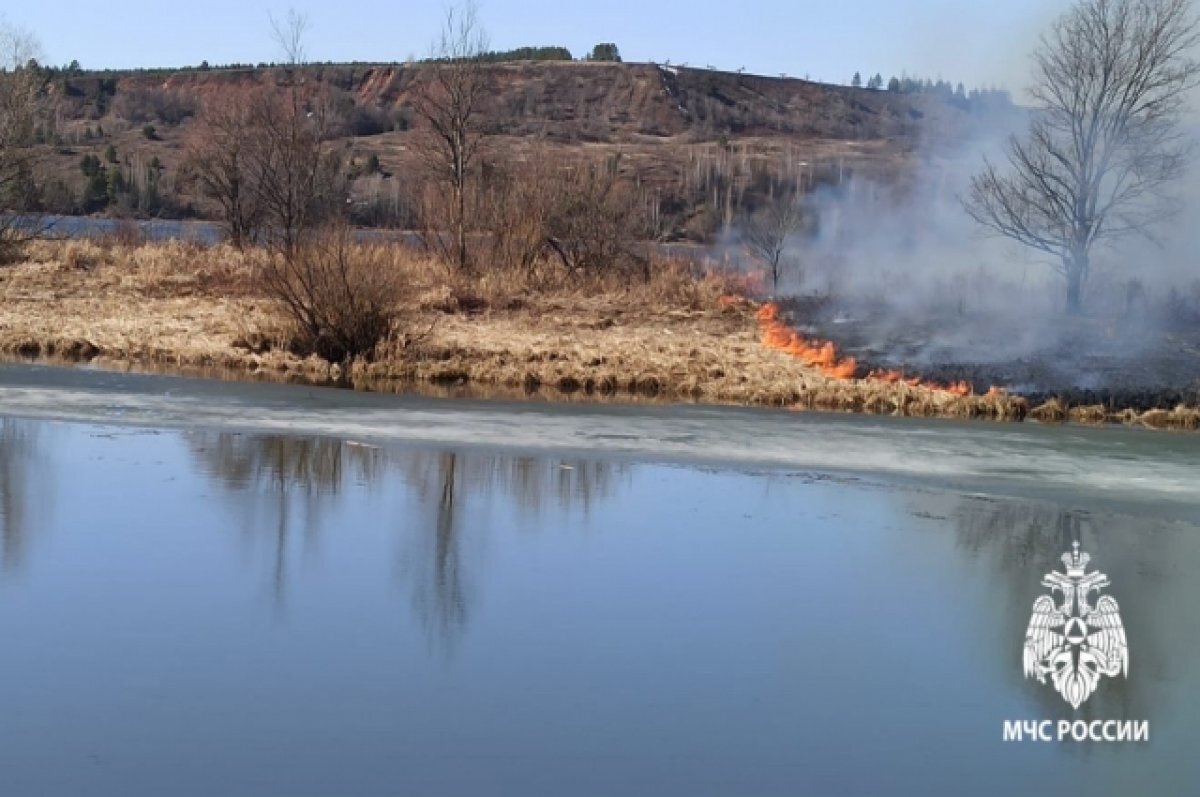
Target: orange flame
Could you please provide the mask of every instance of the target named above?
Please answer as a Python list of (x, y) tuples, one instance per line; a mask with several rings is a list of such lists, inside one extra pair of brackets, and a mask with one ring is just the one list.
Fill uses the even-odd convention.
[[(779, 307), (773, 303), (767, 303), (761, 306), (757, 314), (763, 346), (786, 353), (803, 361), (828, 377), (836, 379), (855, 379), (858, 365), (853, 357), (840, 358), (836, 346), (832, 342), (806, 339), (790, 326), (779, 319)], [(877, 370), (869, 373), (865, 379), (885, 382), (889, 384), (904, 383), (908, 385), (946, 392), (957, 396), (969, 397), (975, 394), (970, 382), (962, 381), (945, 384), (924, 380), (919, 377), (909, 376), (898, 370)], [(987, 397), (997, 397), (1004, 394), (1003, 388), (994, 387), (988, 392)]]
[(828, 377), (838, 379), (854, 379), (857, 371), (857, 361), (853, 358), (839, 358), (835, 344), (828, 341), (811, 341), (798, 334), (793, 328), (778, 319), (778, 306), (770, 302), (761, 307), (757, 315), (760, 327), (763, 346), (780, 351), (802, 360), (808, 365), (815, 368)]

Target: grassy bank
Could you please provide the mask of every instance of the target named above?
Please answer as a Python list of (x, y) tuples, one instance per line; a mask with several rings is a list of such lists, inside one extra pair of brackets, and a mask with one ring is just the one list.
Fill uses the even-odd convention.
[[(472, 387), (562, 397), (652, 397), (658, 399), (916, 416), (1020, 420), (1030, 413), (1024, 399), (1001, 392), (980, 395), (880, 378), (845, 378), (773, 344), (759, 304), (735, 297), (737, 286), (720, 277), (693, 273), (685, 263), (657, 263), (653, 280), (558, 280), (542, 275), (491, 274), (473, 279), (451, 276), (441, 265), (396, 247), (379, 254), (386, 266), (402, 274), (406, 289), (394, 329), (370, 357), (341, 365), (293, 353), (285, 317), (257, 286), (266, 254), (184, 243), (125, 245), (114, 242), (37, 242), (23, 261), (0, 269), (0, 351), (9, 355), (183, 368), (218, 368), (285, 379), (339, 380), (375, 390), (403, 390), (416, 384)], [(1189, 415), (1101, 419), (1195, 428), (1200, 412)], [(1043, 420), (1096, 420), (1064, 406), (1062, 417), (1035, 410)]]

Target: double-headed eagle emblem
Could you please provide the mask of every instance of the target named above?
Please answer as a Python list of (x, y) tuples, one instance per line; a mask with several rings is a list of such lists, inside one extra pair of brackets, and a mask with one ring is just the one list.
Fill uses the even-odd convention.
[[(1064, 553), (1062, 559), (1066, 572), (1051, 571), (1042, 582), (1052, 592), (1035, 600), (1024, 644), (1023, 665), (1025, 678), (1036, 677), (1043, 685), (1049, 675), (1055, 688), (1073, 708), (1078, 709), (1096, 689), (1102, 676), (1127, 676), (1129, 659), (1126, 637), (1117, 602), (1111, 595), (1100, 596), (1093, 605), (1089, 603), (1089, 595), (1110, 585), (1107, 576), (1099, 571), (1085, 572), (1091, 557), (1075, 541), (1072, 552)], [(1054, 595), (1057, 591), (1062, 594), (1062, 602), (1056, 605)]]

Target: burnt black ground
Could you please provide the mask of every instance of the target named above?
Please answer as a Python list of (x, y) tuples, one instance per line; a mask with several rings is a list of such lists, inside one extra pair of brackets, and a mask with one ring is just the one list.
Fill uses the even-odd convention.
[(1030, 345), (1019, 320), (983, 319), (953, 312), (906, 320), (879, 307), (849, 307), (824, 300), (807, 298), (784, 301), (785, 310), (808, 335), (834, 341), (843, 354), (857, 358), (863, 375), (874, 369), (894, 369), (940, 382), (969, 381), (979, 393), (998, 385), (1027, 398), (1034, 405), (1053, 398), (1075, 405), (1103, 405), (1113, 410), (1171, 409), (1181, 404), (1200, 406), (1200, 319), (1158, 308), (1131, 314), (1091, 312), (1074, 318), (1065, 316), (1045, 322), (1048, 332)]

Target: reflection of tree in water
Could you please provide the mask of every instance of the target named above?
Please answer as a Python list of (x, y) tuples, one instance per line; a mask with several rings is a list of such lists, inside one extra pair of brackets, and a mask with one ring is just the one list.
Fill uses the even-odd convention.
[[(1162, 677), (1166, 663), (1162, 633), (1171, 628), (1153, 607), (1161, 603), (1156, 596), (1170, 551), (1165, 543), (1172, 535), (1157, 532), (1152, 521), (1123, 515), (1086, 512), (1022, 501), (973, 498), (964, 500), (956, 512), (958, 544), (973, 556), (985, 560), (1006, 595), (997, 606), (997, 628), (1012, 654), (1011, 674), (1019, 681), (1023, 676), (1020, 663), (1021, 649), (1035, 598), (1049, 591), (1040, 582), (1050, 570), (1064, 571), (1061, 557), (1077, 539), (1092, 558), (1089, 569), (1107, 573), (1112, 585), (1102, 593), (1116, 596), (1130, 641), (1131, 653), (1130, 677), (1107, 678), (1097, 693), (1076, 713), (1079, 719), (1113, 717), (1148, 718), (1148, 685)], [(1048, 717), (1072, 715), (1070, 708), (1050, 686), (1037, 685), (1036, 694)]]
[[(204, 432), (187, 434), (193, 453), (204, 472), (238, 497), (246, 520), (245, 532), (256, 537), (269, 531), (274, 554), (273, 582), (277, 601), (282, 602), (286, 585), (289, 544), (300, 528), (306, 541), (315, 542), (325, 513), (349, 482), (377, 485), (404, 484), (411, 490), (412, 503), (405, 503), (403, 576), (411, 581), (414, 610), (433, 639), (449, 648), (465, 628), (474, 594), (469, 571), (488, 535), (481, 525), (495, 521), (503, 508), (490, 505), (492, 499), (513, 503), (523, 514), (539, 514), (549, 507), (587, 512), (629, 479), (628, 465), (584, 460), (568, 461), (487, 453), (402, 449), (384, 450), (328, 439)], [(470, 515), (473, 526), (465, 522), (468, 504), (479, 510)]]
[[(463, 544), (482, 545), (486, 537), (483, 529), (463, 526), (467, 500), (499, 497), (513, 501), (523, 512), (539, 514), (551, 503), (562, 509), (580, 508), (586, 515), (597, 501), (610, 497), (628, 468), (619, 464), (588, 461), (562, 462), (548, 459), (487, 454), (413, 451), (398, 462), (406, 482), (413, 487), (419, 509), (415, 515), (416, 530), (406, 537), (413, 550), (405, 553), (403, 571), (412, 582), (414, 607), (431, 637), (449, 651), (466, 626), (473, 592), (470, 586), (469, 562), (478, 560), (478, 556), (464, 556)], [(494, 518), (494, 510), (472, 516)]]
[(629, 469), (627, 465), (611, 462), (584, 460), (559, 460), (522, 456), (518, 457), (478, 456), (468, 458), (467, 475), (485, 495), (498, 494), (513, 501), (525, 512), (536, 515), (552, 504), (562, 510), (578, 509), (588, 516), (594, 504), (610, 498), (618, 485), (628, 483)]
[(964, 501), (957, 511), (959, 545), (976, 555), (987, 552), (999, 559), (998, 564), (1002, 571), (1026, 574), (1029, 569), (1057, 563), (1062, 553), (1070, 550), (1073, 540), (1081, 540), (1085, 528), (1084, 517), (1078, 513), (1049, 506), (1016, 501), (975, 498)]
[(464, 583), (462, 556), (462, 535), (459, 512), (463, 490), (470, 490), (462, 482), (460, 455), (448, 451), (433, 455), (418, 455), (411, 458), (404, 468), (415, 489), (420, 509), (411, 538), (420, 553), (409, 559), (408, 571), (413, 580), (414, 607), (425, 626), (435, 637), (450, 646), (467, 622), (467, 589)]
[(241, 499), (246, 519), (245, 533), (256, 536), (267, 529), (273, 538), (274, 566), (272, 576), (276, 601), (282, 605), (286, 586), (289, 541), (295, 529), (300, 528), (309, 544), (316, 541), (322, 516), (332, 500), (339, 495), (348, 479), (361, 482), (376, 482), (382, 470), (380, 450), (334, 439), (293, 437), (277, 435), (247, 435), (198, 431), (186, 434), (192, 451), (204, 472)]
[(26, 553), (30, 506), (31, 471), (36, 457), (36, 433), (34, 425), (11, 419), (0, 419), (0, 570), (11, 571), (20, 566)]

